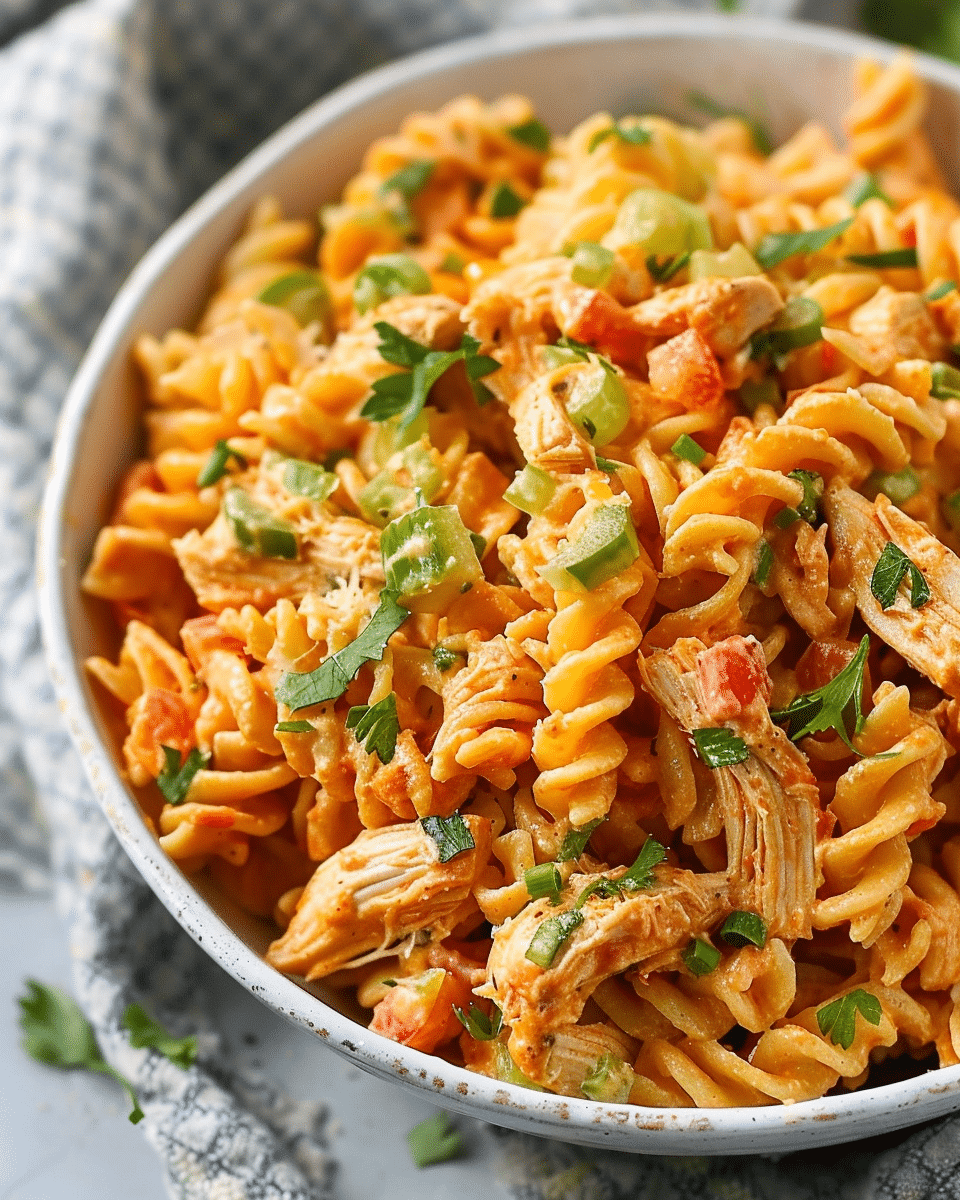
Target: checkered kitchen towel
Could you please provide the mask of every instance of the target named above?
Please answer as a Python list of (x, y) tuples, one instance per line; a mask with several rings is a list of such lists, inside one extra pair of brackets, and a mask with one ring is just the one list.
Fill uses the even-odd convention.
[[(54, 422), (70, 377), (109, 300), (141, 253), (183, 207), (269, 132), (315, 97), (365, 67), (432, 43), (510, 22), (639, 10), (643, 0), (84, 0), (67, 7), (59, 0), (0, 0), (0, 612), (0, 886), (38, 889), (52, 873), (77, 956), (76, 991), (111, 1062), (135, 1081), (147, 1116), (142, 1127), (160, 1156), (173, 1196), (195, 1199), (302, 1200), (335, 1194), (317, 1112), (242, 1076), (222, 1055), (203, 1003), (203, 979), (212, 968), (149, 892), (119, 849), (83, 780), (54, 704), (40, 649), (32, 581), (33, 531)], [(947, 1120), (881, 1152), (834, 1152), (771, 1164), (762, 1160), (662, 1160), (598, 1153), (492, 1130), (518, 1199), (618, 1200), (629, 1196), (757, 1198), (960, 1197), (960, 1123)], [(133, 1000), (144, 1001), (177, 1033), (203, 1027), (201, 1065), (186, 1074), (153, 1053), (132, 1049), (118, 1030), (119, 1013)], [(790, 0), (753, 0), (752, 11), (785, 11)], [(36, 796), (43, 799), (46, 833), (34, 809)], [(707, 6), (691, 0), (660, 8)]]

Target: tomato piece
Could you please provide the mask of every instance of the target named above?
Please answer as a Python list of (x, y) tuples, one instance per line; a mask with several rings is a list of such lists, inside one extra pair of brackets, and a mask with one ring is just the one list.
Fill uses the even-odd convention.
[(599, 353), (619, 364), (638, 366), (644, 364), (649, 338), (637, 326), (630, 312), (604, 291), (583, 288), (574, 305), (572, 323), (567, 323), (564, 331), (566, 335), (596, 348)]
[(177, 693), (161, 688), (153, 688), (138, 698), (131, 707), (130, 732), (124, 744), (125, 753), (129, 754), (153, 776), (158, 775), (165, 765), (163, 745), (178, 750), (183, 758), (194, 744), (194, 719), (184, 699)]
[(186, 621), (181, 630), (181, 636), (185, 652), (195, 672), (200, 673), (213, 651), (220, 649), (243, 656), (244, 652), (243, 643), (237, 639), (224, 633), (218, 624), (216, 616), (211, 614)]
[(689, 329), (650, 350), (647, 357), (650, 383), (655, 393), (677, 402), (690, 411), (716, 406), (724, 399), (725, 390), (717, 359), (696, 329)]
[(468, 1009), (471, 995), (468, 984), (441, 968), (434, 968), (413, 977), (398, 980), (387, 996), (375, 1006), (369, 1028), (399, 1043), (429, 1053), (458, 1034), (462, 1028), (453, 1010), (454, 1006)]
[(704, 704), (712, 719), (723, 721), (739, 715), (760, 697), (766, 705), (770, 701), (771, 687), (762, 648), (757, 640), (735, 635), (701, 652), (697, 657), (697, 684)]
[(797, 685), (801, 694), (816, 691), (827, 684), (849, 664), (857, 650), (857, 644), (843, 639), (821, 639), (812, 641), (797, 663), (796, 672)]

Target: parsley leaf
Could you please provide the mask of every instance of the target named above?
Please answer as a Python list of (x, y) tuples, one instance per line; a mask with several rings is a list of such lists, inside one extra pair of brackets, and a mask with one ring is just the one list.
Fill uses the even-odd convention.
[(435, 1117), (429, 1118), (410, 1130), (407, 1137), (412, 1159), (418, 1168), (451, 1160), (460, 1155), (463, 1149), (463, 1141), (459, 1132), (452, 1126), (449, 1115), (445, 1112), (440, 1112)]
[(793, 740), (820, 732), (834, 730), (853, 753), (859, 753), (852, 745), (845, 721), (852, 716), (854, 735), (861, 731), (865, 719), (862, 710), (862, 695), (866, 661), (869, 650), (869, 636), (865, 634), (852, 660), (826, 685), (810, 693), (796, 697), (786, 709), (770, 713), (774, 721), (788, 721), (788, 736)]
[(651, 140), (651, 133), (641, 125), (625, 125), (620, 121), (613, 121), (611, 125), (596, 132), (592, 136), (587, 146), (588, 153), (592, 153), (602, 142), (612, 137), (632, 145), (642, 145), (649, 144)]
[(107, 1063), (97, 1045), (93, 1029), (74, 1000), (60, 989), (32, 980), (26, 980), (28, 992), (17, 999), (21, 1009), (20, 1025), (23, 1032), (22, 1047), (31, 1057), (44, 1064), (65, 1069), (83, 1068), (113, 1077), (126, 1091), (133, 1107), (128, 1119), (136, 1125), (144, 1116), (131, 1083)]
[(121, 1025), (131, 1033), (130, 1042), (135, 1048), (150, 1048), (155, 1050), (181, 1069), (186, 1070), (195, 1062), (197, 1051), (197, 1039), (193, 1035), (178, 1039), (173, 1037), (157, 1022), (150, 1017), (139, 1004), (129, 1004), (124, 1012)]
[(490, 197), (490, 217), (497, 219), (515, 217), (529, 202), (521, 196), (505, 181), (500, 181), (494, 188)]
[(604, 876), (590, 883), (582, 890), (575, 903), (573, 911), (578, 911), (590, 896), (595, 895), (604, 898), (623, 896), (624, 892), (629, 892), (647, 889), (655, 883), (653, 868), (666, 859), (666, 849), (653, 838), (648, 837), (634, 862), (624, 875), (614, 879)]
[(500, 369), (501, 364), (492, 357), (478, 354), (481, 342), (467, 333), (464, 333), (461, 340), (461, 347), (464, 357), (464, 364), (468, 382), (478, 405), (483, 406), (493, 398), (492, 392), (481, 382), (482, 378)]
[(725, 727), (703, 728), (692, 731), (692, 735), (698, 755), (710, 769), (735, 765), (744, 761), (750, 756), (750, 751), (744, 740)]
[(818, 473), (796, 468), (787, 476), (800, 482), (803, 488), (803, 496), (796, 510), (799, 517), (813, 526), (817, 524), (819, 517), (819, 502), (822, 497), (824, 488), (822, 477)]
[(807, 254), (819, 251), (844, 233), (855, 219), (851, 217), (832, 225), (816, 229), (803, 231), (766, 234), (757, 245), (753, 252), (755, 260), (767, 271), (789, 258), (802, 253)]
[(766, 587), (773, 567), (775, 563), (775, 556), (770, 543), (764, 540), (760, 544), (755, 567), (750, 581), (762, 589)]
[(315, 728), (311, 722), (303, 720), (301, 721), (286, 721), (278, 722), (274, 728), (274, 733), (311, 733), (315, 731)]
[(459, 653), (441, 645), (434, 645), (432, 652), (432, 656), (435, 664), (441, 673), (445, 672), (451, 668), (458, 660), (463, 658), (463, 655)]
[(381, 593), (379, 605), (364, 628), (352, 642), (323, 661), (318, 668), (308, 673), (288, 672), (281, 677), (274, 690), (276, 698), (294, 711), (317, 704), (336, 699), (341, 696), (360, 668), (367, 662), (381, 660), (389, 639), (410, 615), (409, 610), (397, 604), (395, 594), (385, 590)]
[(857, 1012), (872, 1025), (879, 1025), (883, 1014), (879, 999), (872, 993), (858, 988), (825, 1005), (816, 1012), (817, 1025), (825, 1038), (828, 1034), (832, 1042), (846, 1050), (850, 1049), (856, 1037), (856, 1018)]
[(394, 365), (409, 368), (413, 367), (424, 359), (430, 351), (428, 347), (424, 346), (403, 334), (388, 322), (380, 321), (375, 323), (374, 328), (381, 339), (377, 348), (381, 358)]
[(920, 571), (908, 556), (892, 542), (887, 542), (877, 562), (871, 577), (871, 591), (883, 610), (890, 608), (894, 603), (901, 583), (906, 575), (910, 574), (910, 604), (915, 609), (921, 607), (930, 600), (930, 590), (926, 580)]
[(421, 819), (421, 824), (424, 830), (437, 844), (439, 861), (444, 864), (463, 852), (475, 848), (475, 842), (468, 827), (459, 813), (455, 812), (450, 817), (429, 816)]
[(346, 715), (346, 728), (353, 729), (357, 741), (363, 744), (367, 753), (376, 754), (382, 764), (386, 764), (392, 761), (396, 750), (396, 742), (399, 731), (396, 693), (390, 692), (387, 696), (373, 705), (363, 705), (351, 707)]
[(177, 749), (163, 745), (162, 749), (165, 757), (165, 764), (156, 781), (161, 792), (168, 803), (175, 806), (183, 803), (196, 774), (205, 767), (210, 758), (209, 754), (204, 754), (194, 746), (181, 764), (181, 754)]
[(362, 406), (360, 414), (365, 419), (379, 422), (400, 415), (400, 430), (406, 430), (422, 411), (432, 387), (443, 374), (458, 361), (463, 361), (468, 381), (477, 403), (482, 406), (492, 398), (492, 392), (479, 380), (501, 367), (495, 359), (477, 353), (481, 343), (467, 333), (462, 336), (460, 349), (453, 351), (432, 351), (409, 338), (387, 322), (379, 322), (374, 326), (381, 338), (378, 348), (382, 358), (394, 365), (411, 368), (409, 374), (393, 374), (377, 380), (370, 386), (373, 394)]

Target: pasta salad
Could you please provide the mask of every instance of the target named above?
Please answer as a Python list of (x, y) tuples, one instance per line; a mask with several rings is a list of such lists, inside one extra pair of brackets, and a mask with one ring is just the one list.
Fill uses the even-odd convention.
[(925, 92), (906, 59), (860, 64), (843, 147), (814, 122), (774, 150), (760, 121), (692, 96), (711, 121), (699, 130), (656, 116), (592, 115), (564, 137), (551, 134), (524, 97), (460, 98), (371, 145), (340, 201), (321, 210), (321, 231), (263, 198), (229, 252), (197, 329), (139, 338), (134, 353), (144, 380), (147, 456), (128, 471), (83, 583), (112, 606), (123, 634), (118, 657), (87, 662), (121, 724), (123, 769), (164, 849), (188, 873), (204, 871), (244, 909), (278, 926), (266, 959), (281, 972), (351, 990), (373, 1031), (509, 1083), (594, 1100), (670, 1107), (787, 1104), (960, 1061), (960, 448), (960, 213), (921, 129)]

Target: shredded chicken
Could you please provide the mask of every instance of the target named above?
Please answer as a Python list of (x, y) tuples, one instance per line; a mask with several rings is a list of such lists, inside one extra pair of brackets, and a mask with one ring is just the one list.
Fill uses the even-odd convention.
[(416, 822), (362, 831), (353, 842), (320, 865), (305, 888), (286, 932), (268, 948), (267, 961), (282, 971), (316, 979), (351, 964), (385, 954), (410, 935), (428, 933), (430, 941), (441, 941), (472, 909), (471, 891), (488, 859), (491, 847), (491, 824), (486, 818), (470, 815), (463, 817), (476, 847), (459, 853), (445, 863), (440, 863), (437, 842)]
[(641, 678), (646, 689), (684, 732), (724, 726), (747, 744), (750, 754), (742, 763), (714, 768), (712, 775), (725, 831), (730, 892), (735, 907), (761, 915), (770, 935), (788, 938), (810, 937), (812, 911), (818, 884), (815, 853), (820, 813), (816, 783), (804, 756), (771, 721), (768, 709), (770, 687), (761, 646), (755, 639), (735, 636), (706, 649), (697, 638), (679, 639), (672, 648), (640, 660)]
[[(952, 697), (960, 697), (960, 559), (921, 524), (911, 519), (881, 493), (873, 504), (839, 481), (832, 482), (824, 497), (824, 506), (835, 548), (834, 563), (837, 584), (851, 588), (858, 608), (867, 626), (912, 665)], [(918, 609), (911, 606), (908, 587), (901, 588), (892, 605), (884, 611), (871, 590), (871, 579), (878, 560), (889, 541), (905, 553), (924, 576), (930, 589), (930, 599)]]
[(518, 393), (510, 407), (515, 426), (517, 440), (527, 462), (542, 469), (557, 472), (579, 472), (595, 467), (595, 457), (591, 445), (568, 415), (562, 398), (579, 372), (594, 369), (591, 365), (578, 363), (538, 376)]
[(753, 333), (771, 321), (784, 306), (775, 286), (764, 276), (748, 276), (740, 278), (708, 278), (684, 286), (668, 289), (628, 310), (634, 326), (640, 333), (656, 339), (673, 337), (689, 328), (695, 329), (709, 349), (719, 358), (729, 357), (742, 347)]

